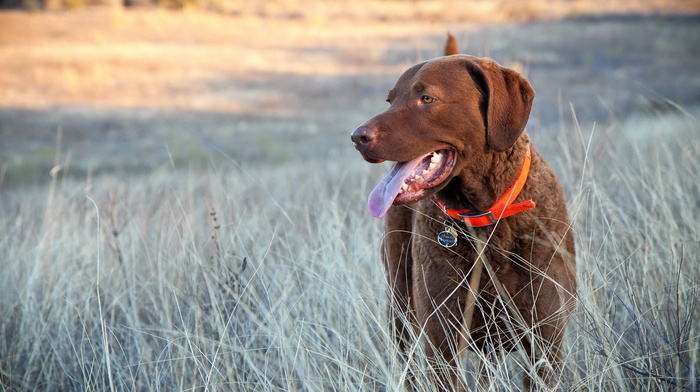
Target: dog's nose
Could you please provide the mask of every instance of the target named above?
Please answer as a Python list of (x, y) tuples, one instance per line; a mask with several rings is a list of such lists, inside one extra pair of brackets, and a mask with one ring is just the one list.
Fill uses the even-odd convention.
[(373, 144), (377, 137), (377, 132), (376, 128), (365, 126), (361, 126), (352, 133), (351, 138), (354, 144), (356, 149), (361, 150), (367, 149)]

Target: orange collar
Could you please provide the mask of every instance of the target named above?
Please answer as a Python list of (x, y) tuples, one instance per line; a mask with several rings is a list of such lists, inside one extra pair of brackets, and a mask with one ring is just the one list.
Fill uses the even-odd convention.
[(447, 208), (439, 199), (437, 202), (438, 206), (449, 216), (454, 219), (460, 220), (469, 225), (477, 227), (488, 226), (496, 223), (501, 219), (534, 208), (536, 205), (533, 200), (529, 200), (513, 204), (512, 203), (517, 197), (521, 191), (527, 179), (529, 171), (531, 159), (530, 144), (528, 146), (523, 164), (514, 184), (501, 195), (496, 201), (492, 207), (485, 211), (459, 210), (451, 209)]

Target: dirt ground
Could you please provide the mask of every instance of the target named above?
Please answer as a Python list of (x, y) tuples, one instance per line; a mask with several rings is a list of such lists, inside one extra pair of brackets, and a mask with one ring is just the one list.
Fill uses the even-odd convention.
[(200, 166), (217, 159), (234, 159), (242, 164), (262, 162), (280, 163), (313, 157), (328, 158), (351, 147), (348, 134), (366, 118), (386, 107), (384, 97), (402, 71), (413, 63), (440, 55), (447, 30), (458, 36), (463, 53), (491, 57), (526, 74), (537, 92), (529, 132), (545, 134), (571, 128), (571, 107), (582, 125), (606, 127), (631, 117), (680, 110), (695, 111), (700, 105), (700, 15), (604, 15), (534, 21), (489, 23), (433, 18), (321, 18), (253, 16), (150, 10), (111, 11), (102, 9), (50, 13), (0, 12), (0, 184), (7, 186), (44, 180), (56, 161), (56, 139), (60, 133), (61, 161), (76, 176), (105, 171), (124, 173), (156, 169), (165, 165)]

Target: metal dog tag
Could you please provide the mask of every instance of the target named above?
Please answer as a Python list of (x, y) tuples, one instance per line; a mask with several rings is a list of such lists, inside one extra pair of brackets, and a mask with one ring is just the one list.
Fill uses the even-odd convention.
[(438, 233), (437, 237), (438, 243), (442, 246), (446, 248), (451, 248), (457, 244), (457, 232), (454, 228), (450, 226), (446, 226), (444, 231)]

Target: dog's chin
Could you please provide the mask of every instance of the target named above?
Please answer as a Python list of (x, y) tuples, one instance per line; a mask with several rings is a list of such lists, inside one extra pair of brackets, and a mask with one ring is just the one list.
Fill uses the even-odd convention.
[[(425, 198), (426, 192), (425, 188), (414, 192), (403, 192), (397, 195), (397, 196), (394, 200), (393, 205), (402, 205), (409, 204), (422, 199)], [(433, 191), (428, 193), (434, 193)]]
[(363, 159), (367, 162), (372, 164), (381, 163), (387, 161), (385, 160), (387, 159), (377, 158), (369, 154), (365, 151), (361, 150), (356, 147), (356, 148), (360, 153)]
[(385, 161), (384, 159), (377, 159), (369, 157), (363, 156), (364, 160), (372, 164), (381, 163)]

